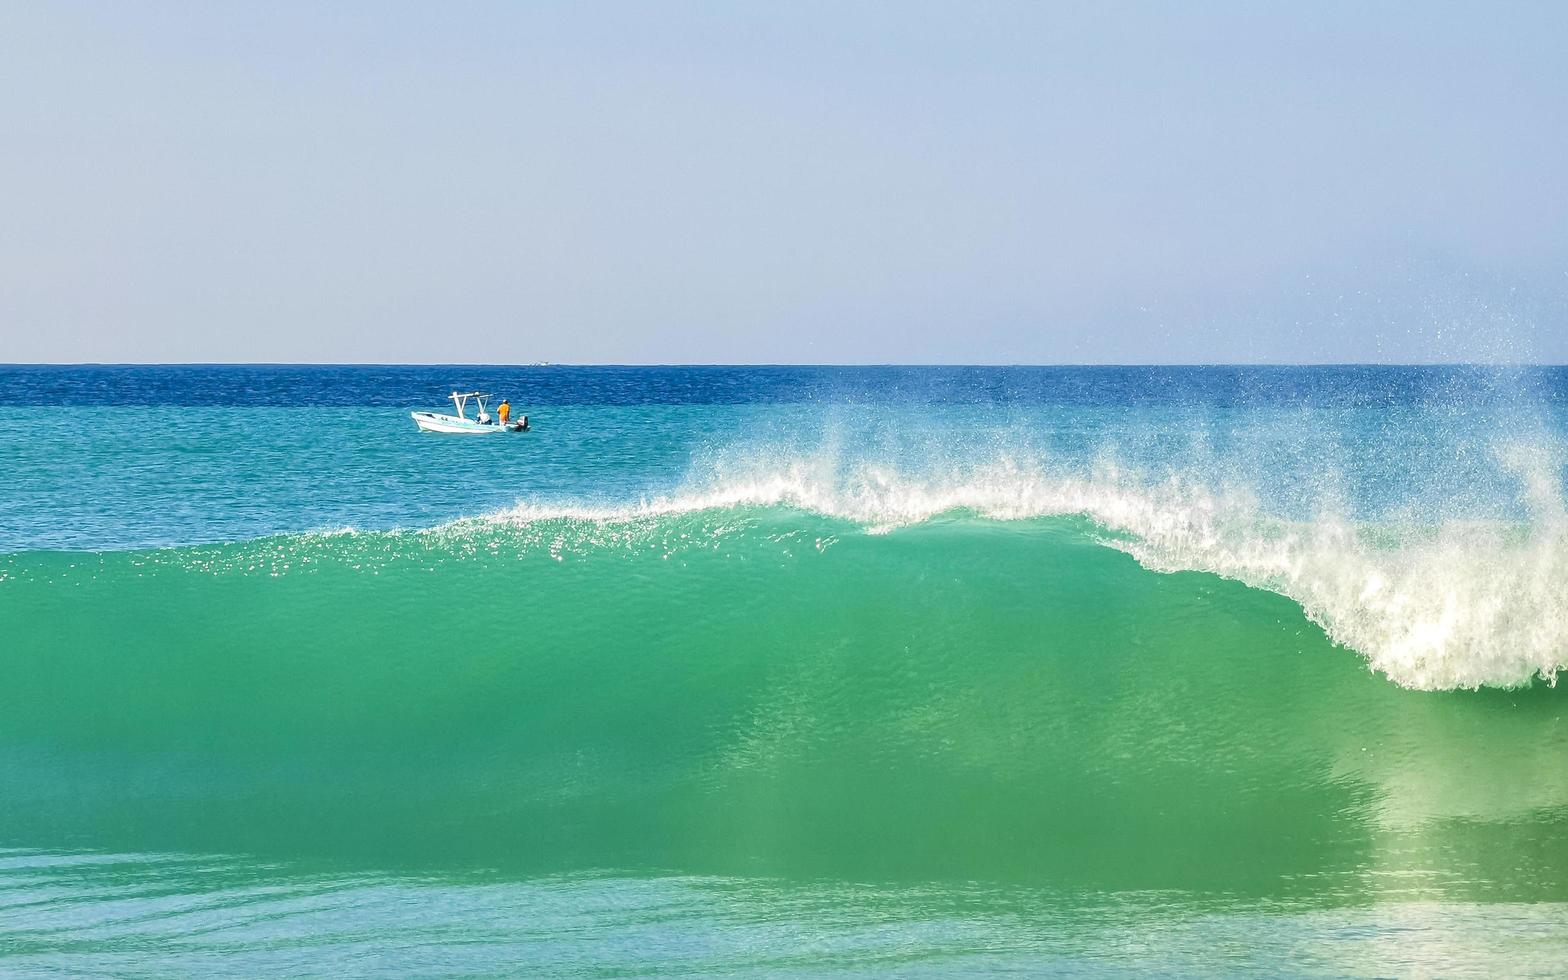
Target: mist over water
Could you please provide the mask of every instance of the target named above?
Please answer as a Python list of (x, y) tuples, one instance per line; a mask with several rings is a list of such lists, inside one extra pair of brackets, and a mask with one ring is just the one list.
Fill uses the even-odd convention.
[[(1554, 682), (1568, 659), (1567, 376), (1557, 369), (475, 369), (472, 382), (504, 392), (535, 421), (529, 435), (450, 440), (416, 433), (405, 410), (432, 406), (457, 369), (8, 370), (0, 447), (28, 476), (0, 501), (0, 847), (0, 950), (43, 969), (135, 969), (149, 947), (205, 972), (226, 952), (250, 970), (290, 969), (300, 948), (331, 962), (377, 964), (377, 946), (404, 935), (413, 964), (439, 950), (476, 968), (558, 955), (561, 971), (823, 972), (853, 962), (897, 969), (1265, 970), (1264, 951), (1290, 947), (1321, 972), (1403, 972), (1508, 961), (1527, 973), (1558, 960), (1568, 867), (1568, 706)], [(1232, 960), (1225, 944), (1261, 932), (1277, 943)], [(598, 954), (553, 944), (562, 929), (599, 937)], [(94, 419), (94, 440), (55, 406), (62, 397)], [(480, 908), (486, 942), (468, 944)]]

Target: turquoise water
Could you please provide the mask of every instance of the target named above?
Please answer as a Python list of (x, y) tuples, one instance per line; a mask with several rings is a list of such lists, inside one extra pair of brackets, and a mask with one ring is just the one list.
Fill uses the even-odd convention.
[[(0, 508), (0, 967), (78, 973), (661, 973), (1294, 972), (1335, 974), (1555, 972), (1568, 954), (1568, 703), (1554, 683), (1568, 656), (1568, 522), (1564, 518), (1564, 373), (1467, 369), (96, 369), (9, 369), (0, 440), (14, 478)], [(407, 418), (455, 384), (494, 386), (532, 416), (533, 432), (470, 439), (419, 434)]]

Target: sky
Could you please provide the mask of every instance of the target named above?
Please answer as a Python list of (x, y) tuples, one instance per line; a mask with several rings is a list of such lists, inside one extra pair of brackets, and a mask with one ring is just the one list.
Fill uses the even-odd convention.
[(1138, 363), (1568, 361), (1568, 3), (1530, 3), (704, 2), (38, 2), (0, 4), (0, 362)]

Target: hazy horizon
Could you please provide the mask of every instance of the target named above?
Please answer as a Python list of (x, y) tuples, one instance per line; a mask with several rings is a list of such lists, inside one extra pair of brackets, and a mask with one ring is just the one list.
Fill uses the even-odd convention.
[(1040, 365), (1568, 363), (1568, 97), (1568, 8), (1547, 4), (1169, 8), (1153, 4), (857, 4), (515, 7), (486, 1), (439, 9), (403, 4), (275, 5), (55, 2), (0, 9), (0, 363)]
[(1066, 362), (852, 361), (652, 362), (624, 362), (542, 361), (535, 362), (463, 361), (62, 361), (0, 362), (0, 368), (69, 368), (74, 367), (175, 368), (179, 367), (302, 368), (531, 368), (535, 367), (594, 368), (758, 368), (904, 368), (997, 369), (1238, 368), (1485, 368), (1503, 370), (1533, 368), (1568, 368), (1568, 362), (1542, 361), (1227, 361)]

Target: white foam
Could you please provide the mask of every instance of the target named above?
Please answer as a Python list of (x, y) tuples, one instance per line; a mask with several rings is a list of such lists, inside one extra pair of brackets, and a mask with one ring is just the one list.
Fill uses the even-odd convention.
[(763, 453), (711, 463), (679, 492), (625, 506), (523, 504), (485, 519), (490, 522), (523, 523), (562, 519), (618, 523), (707, 510), (747, 507), (787, 507), (853, 521), (875, 534), (961, 510), (1001, 521), (1080, 514), (1110, 532), (1105, 543), (1123, 549), (1153, 571), (1205, 571), (1288, 596), (1337, 641), (1364, 654), (1371, 667), (1407, 688), (1437, 689), (1515, 686), (1568, 669), (1568, 523), (1556, 454), (1536, 447), (1502, 453), (1503, 466), (1517, 478), (1526, 521), (1453, 520), (1357, 524), (1327, 505), (1310, 521), (1274, 517), (1245, 486), (1217, 485), (1191, 473), (1169, 472), (1157, 478), (1105, 458), (1090, 467), (1059, 468), (1042, 459), (999, 452), (983, 463), (917, 468), (867, 461), (844, 462), (834, 454)]

